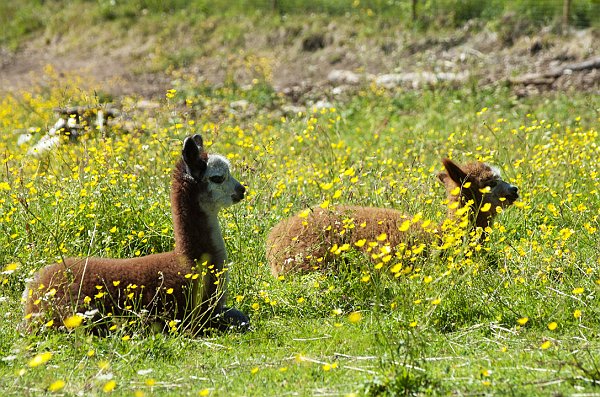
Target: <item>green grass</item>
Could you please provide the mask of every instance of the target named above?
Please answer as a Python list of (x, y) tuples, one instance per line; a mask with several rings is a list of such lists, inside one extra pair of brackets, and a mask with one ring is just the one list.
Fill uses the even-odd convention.
[[(150, 0), (118, 1), (114, 2), (108, 0), (88, 1), (84, 0), (70, 1), (54, 0), (45, 2), (38, 0), (25, 0), (18, 3), (4, 1), (0, 5), (0, 25), (2, 29), (0, 45), (14, 50), (31, 38), (42, 37), (49, 41), (58, 34), (61, 38), (61, 46), (70, 47), (77, 38), (89, 37), (88, 42), (99, 35), (107, 35), (107, 46), (121, 42), (121, 38), (139, 35), (148, 36), (148, 30), (168, 36), (177, 31), (191, 30), (201, 43), (206, 43), (204, 36), (208, 33), (221, 34), (225, 42), (234, 42), (245, 30), (231, 36), (234, 25), (244, 26), (249, 25), (270, 32), (280, 27), (303, 25), (306, 15), (323, 18), (329, 22), (336, 20), (347, 25), (349, 19), (360, 20), (364, 32), (381, 32), (381, 27), (404, 26), (413, 26), (420, 30), (437, 30), (441, 27), (457, 27), (472, 19), (478, 19), (495, 25), (498, 19), (508, 13), (514, 14), (522, 25), (537, 27), (555, 23), (561, 19), (563, 1), (540, 1), (525, 0), (513, 1), (497, 0), (484, 2), (477, 0), (462, 1), (452, 0), (417, 2), (417, 20), (412, 20), (412, 2), (406, 1), (363, 0), (359, 1), (337, 0), (275, 0), (212, 1), (204, 0), (185, 1), (179, 0), (160, 1)], [(593, 0), (571, 2), (571, 23), (578, 28), (598, 26), (600, 4)], [(197, 43), (189, 43), (185, 46), (193, 53), (201, 50)], [(171, 54), (173, 49), (165, 49), (165, 53)], [(230, 23), (237, 18), (238, 24)], [(179, 44), (186, 35), (179, 38)], [(227, 27), (221, 32), (220, 26)], [(501, 23), (497, 28), (502, 31)], [(175, 32), (169, 27), (176, 27)]]
[[(178, 87), (173, 99), (164, 99), (157, 114), (133, 113), (137, 123), (150, 126), (145, 133), (127, 133), (118, 129), (102, 134), (92, 131), (75, 144), (66, 143), (43, 160), (26, 156), (26, 147), (17, 147), (15, 129), (42, 126), (52, 118), (51, 108), (60, 103), (94, 103), (90, 94), (58, 86), (32, 95), (4, 98), (0, 110), (0, 147), (3, 179), (0, 185), (0, 262), (3, 268), (0, 298), (0, 374), (2, 395), (39, 395), (57, 380), (65, 383), (59, 393), (99, 395), (114, 386), (114, 393), (156, 395), (440, 395), (455, 394), (532, 395), (597, 393), (600, 378), (599, 327), (600, 256), (597, 243), (599, 213), (598, 140), (599, 103), (597, 96), (573, 92), (518, 99), (507, 89), (440, 89), (415, 92), (388, 91), (366, 86), (333, 108), (283, 118), (278, 109), (286, 102), (263, 81), (244, 91), (233, 83), (217, 89), (189, 80)], [(173, 242), (168, 197), (169, 175), (180, 150), (182, 137), (201, 131), (212, 150), (230, 156), (236, 177), (249, 187), (247, 199), (223, 213), (221, 218), (231, 263), (230, 303), (251, 315), (252, 331), (192, 338), (185, 334), (157, 335), (133, 327), (121, 328), (105, 338), (90, 336), (84, 328), (70, 334), (51, 331), (23, 337), (15, 329), (22, 317), (20, 298), (26, 279), (37, 269), (58, 260), (59, 255), (129, 257), (171, 249)], [(519, 186), (523, 204), (502, 213), (486, 247), (480, 253), (467, 246), (457, 246), (442, 256), (418, 257), (412, 270), (398, 279), (374, 270), (362, 256), (350, 251), (337, 274), (288, 275), (284, 280), (273, 279), (265, 262), (264, 241), (269, 229), (284, 216), (325, 201), (394, 207), (439, 222), (445, 215), (443, 191), (436, 178), (441, 158), (450, 155), (461, 162), (479, 158), (503, 167), (506, 179)], [(237, 99), (246, 99), (260, 109), (249, 117), (221, 111)], [(52, 353), (48, 361), (35, 367), (32, 358), (44, 352)], [(358, 180), (352, 183), (346, 171), (352, 167)]]
[[(28, 145), (17, 146), (18, 135), (32, 127), (35, 140), (55, 121), (54, 106), (98, 103), (103, 87), (81, 88), (83, 79), (60, 79), (49, 72), (44, 86), (0, 99), (0, 333), (0, 395), (104, 395), (212, 395), (545, 395), (598, 394), (600, 383), (599, 329), (600, 255), (598, 247), (600, 208), (598, 125), (600, 114), (599, 96), (574, 91), (519, 98), (506, 87), (438, 87), (419, 91), (387, 90), (367, 85), (339, 98), (332, 108), (291, 115), (281, 110), (289, 101), (270, 86), (270, 65), (257, 54), (246, 53), (229, 59), (224, 86), (213, 87), (177, 73), (176, 92), (161, 100), (158, 111), (137, 111), (135, 98), (119, 98), (141, 132), (129, 132), (117, 127), (103, 133), (91, 131), (76, 143), (64, 142), (54, 153), (38, 159), (26, 154)], [(249, 187), (247, 198), (221, 215), (231, 266), (230, 304), (251, 315), (252, 331), (193, 338), (183, 332), (165, 335), (132, 326), (118, 329), (106, 337), (91, 336), (83, 326), (70, 334), (47, 330), (37, 335), (22, 335), (16, 328), (22, 319), (21, 292), (34, 271), (65, 256), (131, 257), (173, 249), (173, 235), (168, 195), (170, 170), (180, 154), (182, 137), (201, 132), (211, 150), (230, 157), (236, 177)], [(357, 37), (377, 35), (401, 22), (410, 27), (410, 2), (368, 1), (255, 1), (231, 2), (137, 1), (128, 2), (76, 1), (21, 2), (19, 8), (6, 1), (0, 5), (1, 45), (15, 50), (26, 40), (63, 34), (64, 51), (80, 47), (82, 38), (96, 36), (98, 45), (116, 45), (150, 36), (156, 40), (153, 60), (138, 67), (140, 72), (185, 68), (197, 57), (217, 54), (225, 47), (232, 53), (246, 46), (244, 33), (253, 27), (268, 32), (284, 27), (286, 41), (338, 19), (357, 25)], [(521, 203), (501, 214), (485, 248), (459, 244), (439, 255), (417, 257), (410, 271), (396, 279), (385, 271), (378, 271), (357, 252), (348, 252), (332, 274), (287, 275), (282, 281), (271, 277), (265, 258), (265, 238), (270, 228), (283, 218), (312, 205), (351, 203), (395, 208), (439, 222), (446, 214), (443, 189), (435, 176), (447, 155), (460, 162), (478, 159), (500, 165), (506, 179), (520, 187)], [(420, 4), (417, 29), (446, 29), (475, 16), (502, 30), (498, 17), (510, 10), (527, 20), (530, 29), (556, 20), (562, 2), (439, 1)], [(576, 26), (594, 25), (584, 19), (599, 13), (596, 1), (577, 1), (572, 6)], [(234, 71), (243, 69), (256, 80), (250, 88), (236, 85)], [(244, 98), (255, 111), (233, 112), (230, 103)], [(145, 61), (143, 50), (135, 56)]]

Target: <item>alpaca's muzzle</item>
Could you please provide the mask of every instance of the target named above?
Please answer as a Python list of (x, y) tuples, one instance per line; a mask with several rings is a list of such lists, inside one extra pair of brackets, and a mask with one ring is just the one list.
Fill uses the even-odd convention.
[(244, 198), (246, 189), (243, 185), (239, 184), (235, 187), (235, 193), (231, 195), (231, 196), (233, 203), (237, 203), (241, 201)]

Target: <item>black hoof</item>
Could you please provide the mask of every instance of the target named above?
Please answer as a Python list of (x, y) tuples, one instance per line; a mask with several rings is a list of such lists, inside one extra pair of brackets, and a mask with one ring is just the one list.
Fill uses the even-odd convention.
[(210, 321), (209, 327), (221, 331), (226, 331), (231, 330), (244, 332), (248, 330), (250, 325), (250, 321), (248, 317), (242, 312), (234, 308), (223, 308), (223, 310), (218, 313), (214, 313), (214, 314)]

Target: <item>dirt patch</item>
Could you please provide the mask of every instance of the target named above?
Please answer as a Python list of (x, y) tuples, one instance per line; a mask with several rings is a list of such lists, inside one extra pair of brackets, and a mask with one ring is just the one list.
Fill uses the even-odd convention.
[[(221, 85), (225, 79), (232, 78), (241, 84), (247, 84), (259, 74), (267, 77), (277, 90), (284, 92), (304, 91), (323, 86), (333, 87), (383, 81), (390, 87), (400, 86), (409, 89), (438, 84), (473, 84), (484, 85), (509, 83), (516, 76), (528, 73), (541, 73), (567, 63), (582, 61), (600, 55), (600, 33), (592, 29), (575, 31), (563, 36), (553, 33), (550, 29), (519, 35), (490, 30), (472, 23), (443, 37), (421, 37), (401, 31), (389, 32), (385, 35), (358, 38), (354, 30), (331, 23), (316, 30), (313, 26), (286, 28), (264, 34), (249, 31), (240, 39), (242, 47), (232, 52), (223, 47), (208, 54), (190, 57), (177, 71), (197, 76), (198, 80)], [(15, 92), (48, 83), (44, 70), (49, 64), (59, 77), (74, 74), (86, 77), (81, 84), (102, 88), (105, 93), (115, 96), (134, 95), (145, 97), (162, 96), (173, 84), (173, 70), (144, 73), (140, 72), (153, 55), (152, 38), (145, 38), (145, 45), (123, 41), (109, 48), (101, 44), (96, 45), (87, 38), (85, 48), (66, 52), (58, 38), (51, 40), (33, 40), (16, 53), (2, 52), (0, 58), (0, 92)], [(575, 89), (599, 93), (600, 70), (593, 68), (557, 76), (547, 84), (514, 84), (516, 90), (522, 94), (544, 90)]]
[(92, 87), (101, 87), (105, 93), (116, 96), (136, 94), (145, 97), (152, 97), (158, 95), (164, 95), (165, 87), (169, 85), (171, 79), (160, 73), (154, 74), (142, 74), (134, 73), (131, 66), (131, 59), (123, 49), (117, 51), (105, 53), (98, 53), (88, 50), (75, 53), (66, 53), (56, 45), (50, 44), (42, 44), (38, 41), (32, 41), (15, 53), (9, 53), (5, 51), (2, 55), (0, 65), (0, 92), (14, 93), (24, 90), (29, 90), (35, 86), (46, 86), (54, 79), (63, 80), (66, 85), (72, 80), (66, 77), (74, 75), (82, 77), (81, 84), (82, 89), (88, 89)]

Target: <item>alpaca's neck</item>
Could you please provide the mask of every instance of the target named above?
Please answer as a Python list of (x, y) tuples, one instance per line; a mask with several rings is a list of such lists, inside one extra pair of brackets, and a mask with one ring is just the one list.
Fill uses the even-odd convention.
[[(491, 212), (484, 213), (475, 208), (471, 208), (468, 215), (469, 221), (469, 229), (473, 229), (478, 227), (485, 230), (487, 227), (492, 225), (493, 221), (493, 217)], [(460, 218), (456, 214), (456, 209), (448, 209), (448, 218), (457, 220)], [(458, 209), (462, 208), (464, 205), (459, 205)]]
[(205, 261), (220, 268), (227, 261), (224, 241), (221, 232), (216, 210), (203, 209), (199, 204), (198, 199), (200, 188), (199, 184), (185, 178), (174, 178), (171, 193), (171, 202), (174, 228), (176, 251), (201, 264)]

